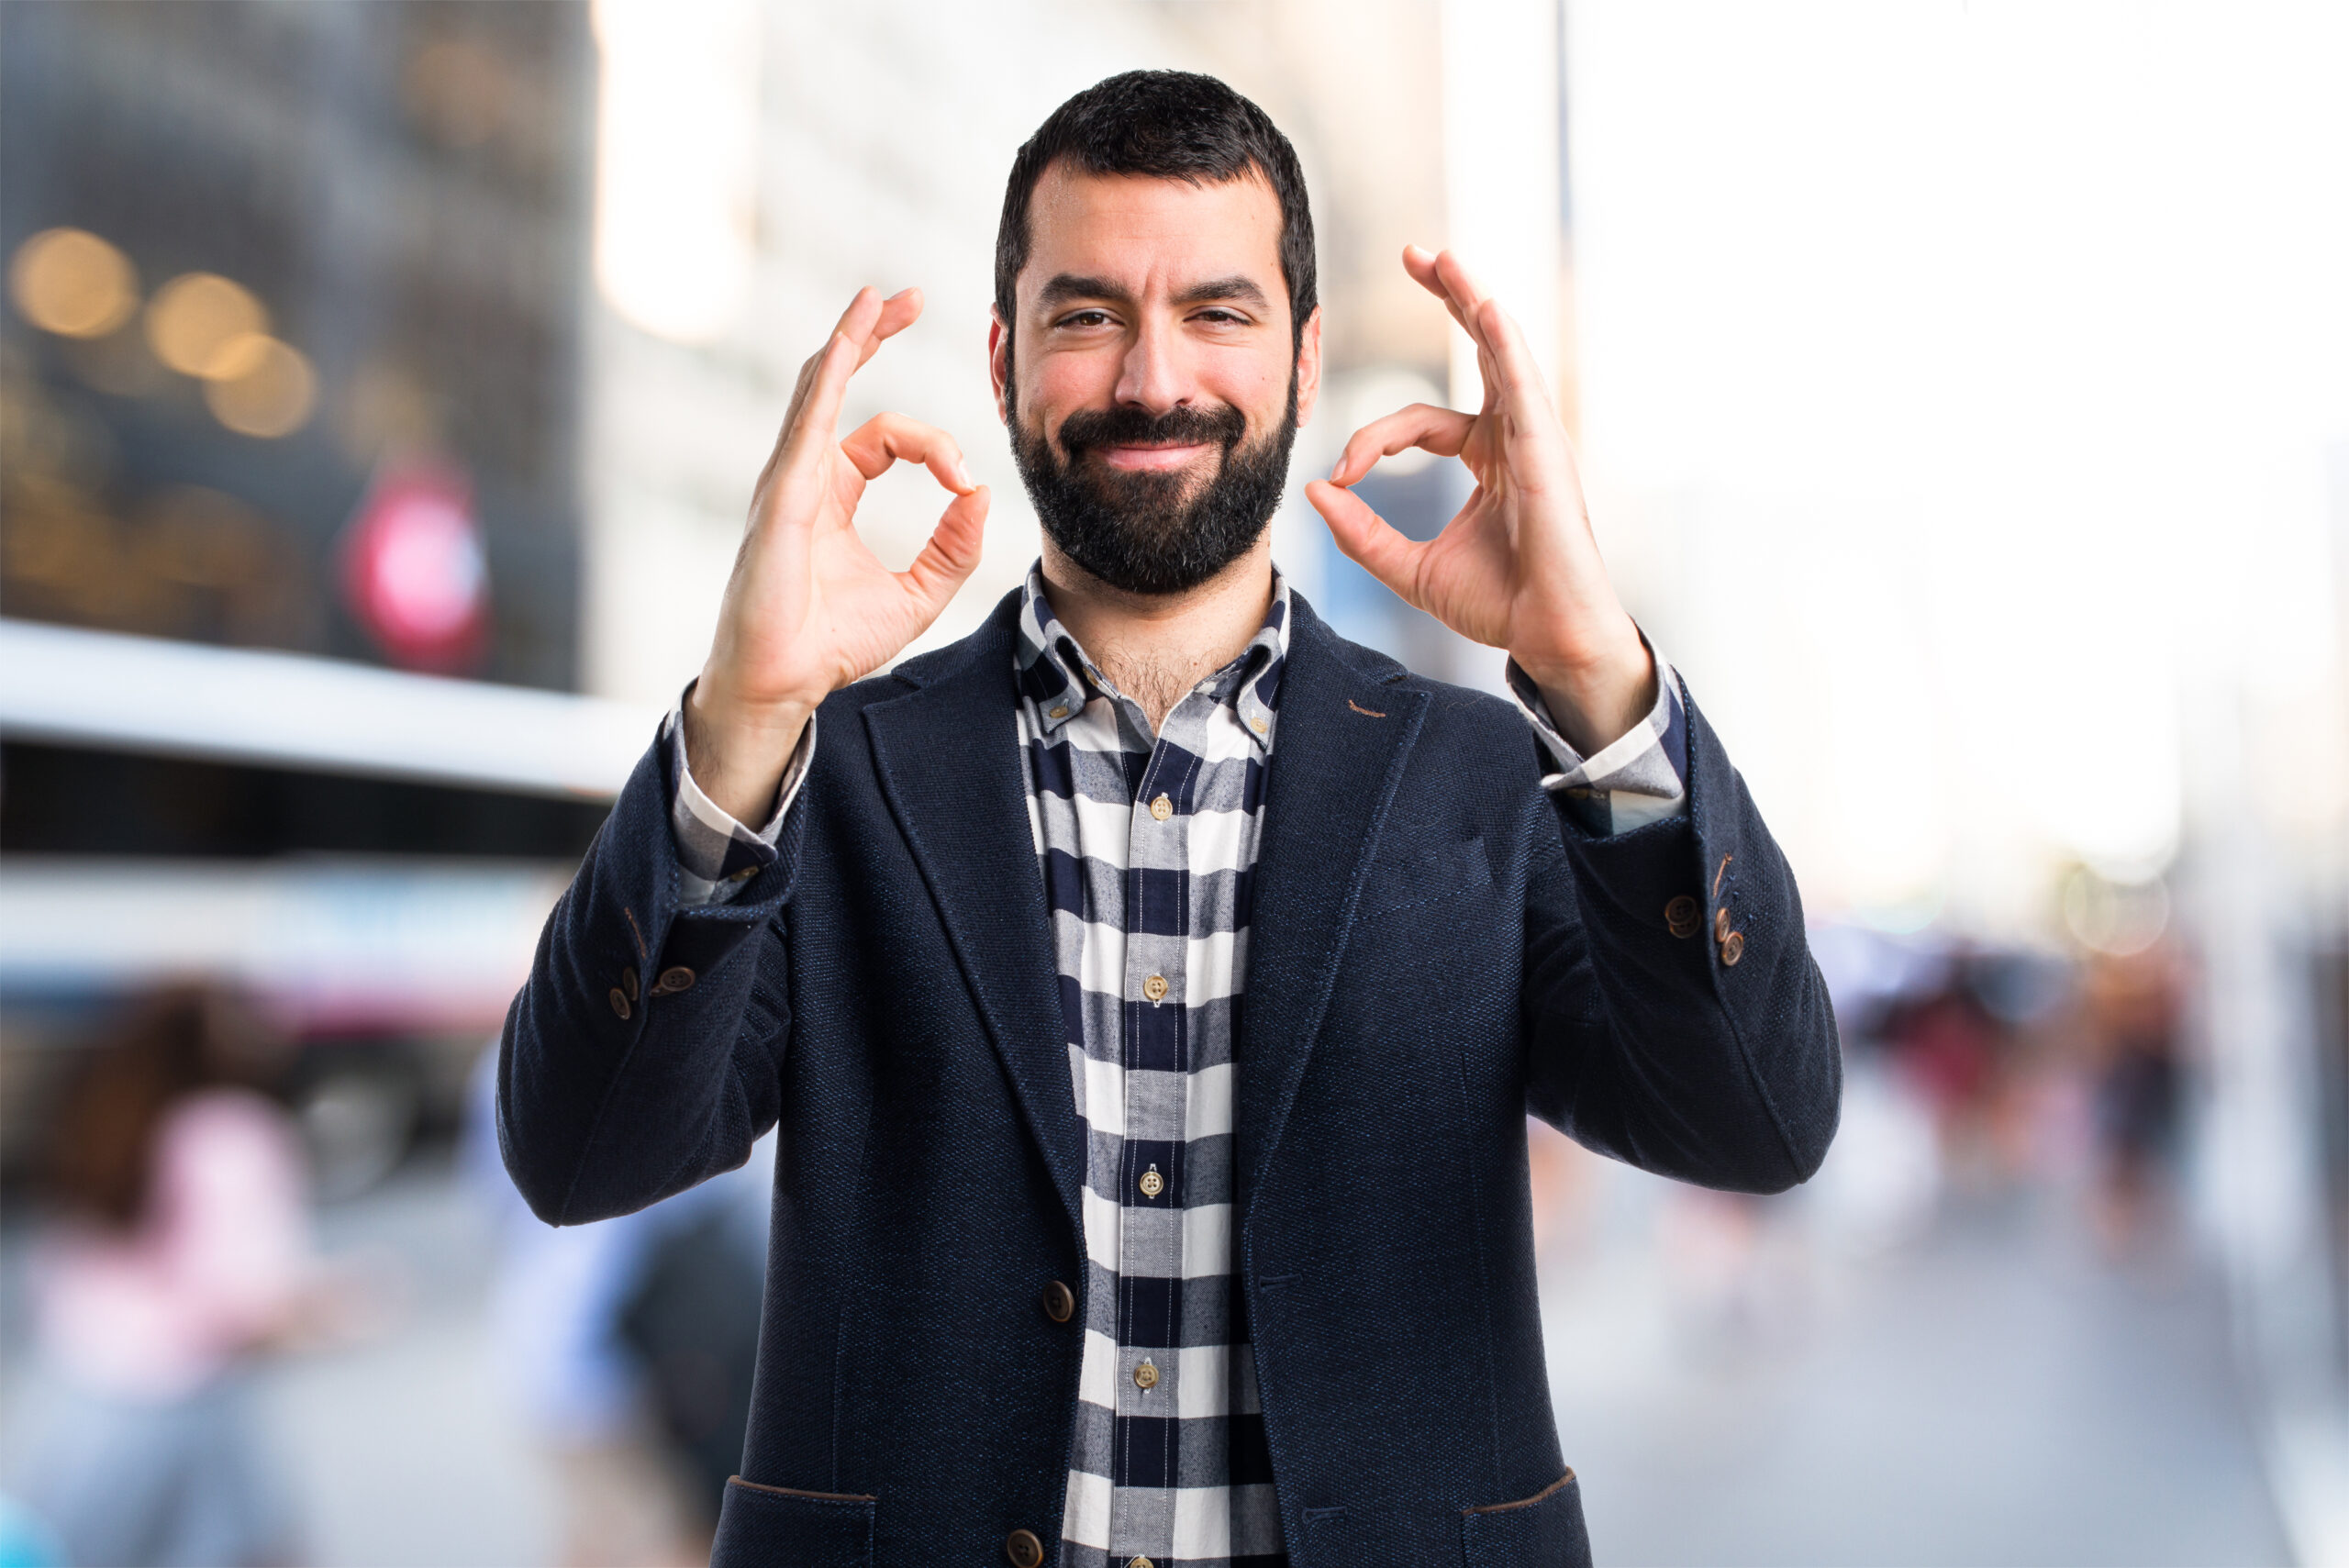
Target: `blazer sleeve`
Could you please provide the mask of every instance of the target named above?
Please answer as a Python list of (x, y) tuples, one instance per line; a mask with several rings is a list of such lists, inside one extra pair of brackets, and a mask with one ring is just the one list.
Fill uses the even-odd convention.
[(529, 979), (511, 1004), (500, 1041), (496, 1127), (507, 1168), (534, 1213), (551, 1225), (575, 1224), (632, 1212), (747, 1161), (752, 1144), (779, 1117), (780, 1061), (790, 1029), (785, 917), (805, 840), (805, 800), (785, 817), (774, 856), (727, 902), (687, 907), (672, 819), (674, 750), (656, 740), (639, 763), (542, 931)]
[(1809, 1178), (1821, 1164), (1840, 1110), (1841, 1053), (1828, 993), (1808, 949), (1799, 896), (1790, 871), (1710, 727), (1688, 702), (1688, 812), (1611, 837), (1591, 834), (1555, 799), (1542, 802), (1530, 880), (1526, 984), (1528, 1105), (1533, 1113), (1592, 1148), (1660, 1174), (1726, 1190), (1776, 1193)]

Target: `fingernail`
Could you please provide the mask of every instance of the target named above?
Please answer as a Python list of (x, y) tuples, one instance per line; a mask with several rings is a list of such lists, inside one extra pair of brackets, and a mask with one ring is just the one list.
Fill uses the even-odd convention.
[(967, 492), (975, 488), (968, 471), (966, 463), (958, 459), (955, 467), (957, 478), (963, 490)]

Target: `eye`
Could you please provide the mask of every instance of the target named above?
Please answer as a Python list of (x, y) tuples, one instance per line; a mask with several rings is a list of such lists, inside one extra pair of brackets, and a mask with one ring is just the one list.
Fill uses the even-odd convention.
[(1064, 328), (1094, 328), (1111, 324), (1112, 318), (1107, 312), (1097, 308), (1086, 308), (1074, 312), (1061, 319), (1056, 325)]
[(1223, 326), (1245, 326), (1249, 318), (1235, 311), (1221, 307), (1213, 307), (1198, 313), (1196, 318), (1209, 325)]

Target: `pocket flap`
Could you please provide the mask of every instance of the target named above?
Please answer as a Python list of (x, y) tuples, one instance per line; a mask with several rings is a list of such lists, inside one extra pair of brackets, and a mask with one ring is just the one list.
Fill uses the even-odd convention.
[(877, 1498), (871, 1496), (820, 1493), (759, 1485), (736, 1476), (728, 1481), (710, 1558), (711, 1568), (871, 1568)]
[(1591, 1555), (1575, 1475), (1570, 1469), (1562, 1478), (1531, 1497), (1463, 1511), (1464, 1556), (1468, 1568), (1589, 1568)]

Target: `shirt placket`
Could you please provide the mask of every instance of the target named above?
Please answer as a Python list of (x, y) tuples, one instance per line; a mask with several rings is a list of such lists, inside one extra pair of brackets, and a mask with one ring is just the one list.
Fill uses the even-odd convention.
[(1120, 1412), (1146, 1419), (1130, 1426), (1130, 1441), (1155, 1445), (1158, 1452), (1127, 1454), (1130, 1473), (1159, 1476), (1162, 1485), (1120, 1487), (1113, 1500), (1112, 1562), (1121, 1563), (1137, 1555), (1163, 1559), (1172, 1551), (1173, 1501), (1179, 1463), (1180, 1303), (1183, 1279), (1184, 1145), (1191, 1065), (1186, 1006), (1188, 974), (1190, 779), (1179, 775), (1197, 766), (1200, 695), (1186, 696), (1163, 725), (1130, 807), (1123, 1056), (1128, 1158), (1122, 1184), (1130, 1222), (1121, 1226), (1120, 1270), (1126, 1309), (1120, 1313)]

